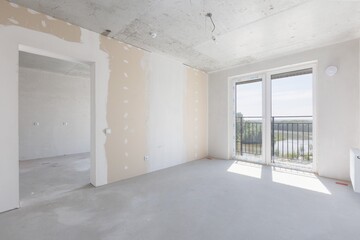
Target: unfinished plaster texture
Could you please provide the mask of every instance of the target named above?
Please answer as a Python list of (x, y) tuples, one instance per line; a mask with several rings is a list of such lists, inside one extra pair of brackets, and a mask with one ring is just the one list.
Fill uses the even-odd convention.
[[(18, 174), (19, 145), (18, 130), (18, 80), (19, 50), (65, 60), (90, 64), (91, 101), (91, 184), (98, 186), (120, 180), (207, 156), (207, 74), (184, 65), (179, 61), (146, 51), (53, 18), (37, 12), (6, 1), (0, 0), (0, 35), (2, 39), (0, 62), (3, 67), (0, 71), (1, 79), (0, 99), (4, 118), (0, 119), (0, 129), (3, 133), (0, 137), (0, 146), (2, 146), (0, 168), (0, 195), (6, 197), (0, 198), (0, 212), (19, 207)], [(174, 115), (185, 131), (193, 131), (196, 124), (199, 134), (178, 136), (178, 130), (168, 134), (163, 130), (173, 128), (173, 123), (164, 121), (163, 116)], [(181, 77), (174, 77), (180, 82), (181, 88), (177, 88), (173, 85), (147, 88), (167, 80), (170, 72), (166, 70), (166, 66), (175, 68), (182, 72)], [(150, 109), (156, 109), (158, 103), (176, 105), (179, 111), (175, 112), (170, 107), (164, 108), (162, 115), (149, 115)], [(177, 142), (181, 142), (181, 158), (172, 159), (172, 150)], [(164, 99), (168, 103), (161, 103), (161, 98), (153, 102), (154, 96), (173, 92), (174, 97)], [(156, 131), (150, 128), (149, 123), (159, 121), (165, 125), (157, 125)], [(189, 102), (185, 99), (190, 94), (197, 94), (199, 98)], [(161, 139), (162, 145), (155, 145), (149, 139)], [(200, 83), (196, 91), (192, 85), (187, 83), (192, 81)], [(112, 133), (108, 135), (104, 134), (104, 129), (111, 129)], [(200, 75), (187, 74), (187, 71), (197, 71)], [(194, 143), (190, 146), (186, 146), (188, 140)], [(156, 59), (162, 59), (161, 66)], [(199, 115), (194, 118), (194, 111)], [(176, 142), (170, 139), (178, 138)], [(24, 18), (30, 21), (23, 22)]]
[[(212, 0), (170, 1), (149, 0), (123, 1), (114, 0), (106, 1), (86, 0), (80, 1), (64, 0), (60, 2), (56, 0), (10, 0), (12, 1), (85, 28), (100, 33), (108, 29), (112, 30), (110, 36), (120, 40), (148, 50), (173, 56), (188, 65), (207, 71), (213, 71), (239, 64), (243, 65), (275, 57), (282, 56), (353, 39), (360, 37), (360, 1), (269, 0), (228, 0), (224, 1)], [(208, 12), (212, 13), (216, 28), (214, 32), (216, 43), (210, 39), (213, 26), (209, 19), (205, 17)], [(156, 38), (151, 37), (150, 32), (158, 33)]]
[[(332, 180), (298, 172), (290, 172), (283, 169), (273, 169), (264, 166), (231, 161), (215, 160), (203, 160), (195, 161), (112, 184), (99, 188), (85, 186), (65, 192), (61, 190), (71, 179), (62, 179), (57, 175), (47, 175), (46, 169), (58, 169), (58, 172), (73, 176), (72, 181), (81, 181), (87, 172), (79, 172), (66, 161), (52, 162), (46, 165), (34, 165), (22, 173), (22, 179), (32, 179), (31, 174), (38, 174), (42, 171), (52, 180), (42, 185), (49, 190), (43, 196), (35, 189), (35, 197), (24, 201), (24, 207), (18, 210), (0, 214), (0, 239), (13, 240), (31, 239), (44, 240), (82, 239), (93, 240), (143, 239), (154, 240), (164, 239), (181, 240), (206, 240), (261, 239), (277, 240), (281, 239), (304, 240), (318, 239), (337, 240), (358, 240), (360, 233), (359, 225), (360, 211), (359, 205), (360, 195), (353, 192), (351, 186), (338, 185)], [(23, 189), (33, 189), (32, 182), (24, 182)], [(86, 162), (79, 159), (72, 164), (85, 166)], [(70, 169), (74, 169), (72, 174)]]

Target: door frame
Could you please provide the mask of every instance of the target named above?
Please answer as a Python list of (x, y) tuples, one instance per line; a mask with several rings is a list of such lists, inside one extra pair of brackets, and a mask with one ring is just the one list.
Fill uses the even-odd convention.
[(231, 159), (236, 159), (236, 125), (235, 121), (236, 111), (236, 84), (242, 82), (262, 78), (263, 86), (262, 88), (263, 92), (262, 98), (263, 108), (262, 106), (263, 120), (262, 134), (263, 140), (262, 155), (263, 161), (258, 162), (267, 165), (273, 165), (271, 160), (271, 115), (272, 111), (271, 92), (271, 75), (310, 68), (312, 69), (313, 82), (312, 83), (312, 96), (313, 118), (313, 162), (311, 172), (318, 172), (317, 163), (317, 108), (316, 110), (317, 102), (317, 61), (310, 61), (301, 63), (279, 67), (266, 69), (254, 72), (237, 75), (228, 77), (229, 89), (229, 130), (229, 136)]
[[(265, 164), (267, 163), (265, 162), (266, 156), (265, 147), (266, 143), (264, 142), (265, 136), (265, 121), (264, 117), (266, 113), (265, 112), (264, 104), (265, 102), (264, 95), (266, 91), (265, 86), (266, 76), (263, 74), (252, 74), (248, 75), (245, 75), (237, 77), (239, 78), (234, 78), (233, 87), (233, 96), (234, 96), (232, 104), (235, 106), (233, 106), (232, 117), (232, 121), (233, 129), (231, 133), (232, 135), (232, 153), (231, 155), (234, 160), (236, 157), (236, 121), (237, 95), (236, 86), (242, 83), (249, 83), (253, 81), (260, 82), (262, 83), (262, 112), (260, 118), (261, 116), (262, 122), (262, 138), (263, 144), (262, 149), (261, 158), (259, 161), (255, 161), (253, 162)], [(256, 81), (256, 80), (260, 80), (261, 81)]]

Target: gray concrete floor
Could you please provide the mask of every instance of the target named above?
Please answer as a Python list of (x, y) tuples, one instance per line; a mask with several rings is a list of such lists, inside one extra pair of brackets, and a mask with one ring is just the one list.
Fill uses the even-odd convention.
[(20, 161), (20, 205), (23, 207), (40, 203), (40, 204), (45, 200), (55, 199), (62, 196), (67, 192), (76, 190), (76, 189), (81, 188), (90, 184), (90, 153), (84, 153), (82, 154), (77, 154), (65, 156), (47, 158), (32, 160)]
[[(142, 239), (150, 240), (227, 239), (272, 239), (276, 240), (287, 239), (337, 239), (358, 240), (360, 235), (360, 195), (354, 193), (350, 186), (336, 185), (335, 180), (315, 177), (296, 172), (222, 160), (200, 160), (126, 180), (98, 188), (85, 185), (88, 180), (88, 172), (79, 170), (87, 169), (88, 160), (80, 157), (73, 162), (66, 163), (63, 168), (60, 162), (46, 164), (38, 163), (21, 171), (22, 183), (24, 206), (20, 209), (0, 214), (0, 239), (9, 240), (34, 239), (38, 240), (73, 239), (79, 240)], [(72, 179), (80, 180), (75, 184), (69, 184)], [(68, 183), (72, 190), (63, 190)], [(44, 184), (40, 186), (33, 186), (37, 183)]]

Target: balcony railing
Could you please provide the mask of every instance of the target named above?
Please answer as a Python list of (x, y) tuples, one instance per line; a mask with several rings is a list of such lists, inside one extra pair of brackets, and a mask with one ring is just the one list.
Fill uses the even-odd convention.
[[(312, 116), (272, 116), (271, 131), (271, 145), (272, 143), (271, 152), (273, 162), (279, 161), (283, 161), (301, 163), (307, 163), (311, 162), (313, 157), (312, 148)], [(262, 153), (262, 117), (248, 117), (238, 116), (236, 119), (236, 152), (237, 156), (260, 156)]]

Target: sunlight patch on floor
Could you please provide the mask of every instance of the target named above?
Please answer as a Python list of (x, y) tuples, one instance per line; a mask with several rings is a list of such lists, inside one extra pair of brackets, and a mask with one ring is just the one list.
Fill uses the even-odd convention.
[(262, 171), (262, 165), (251, 163), (236, 161), (226, 170), (229, 172), (239, 174), (250, 177), (261, 179)]
[(315, 174), (296, 171), (294, 173), (293, 171), (274, 167), (272, 169), (272, 181), (278, 183), (300, 188), (317, 192), (331, 195), (331, 193), (326, 187), (318, 178)]

